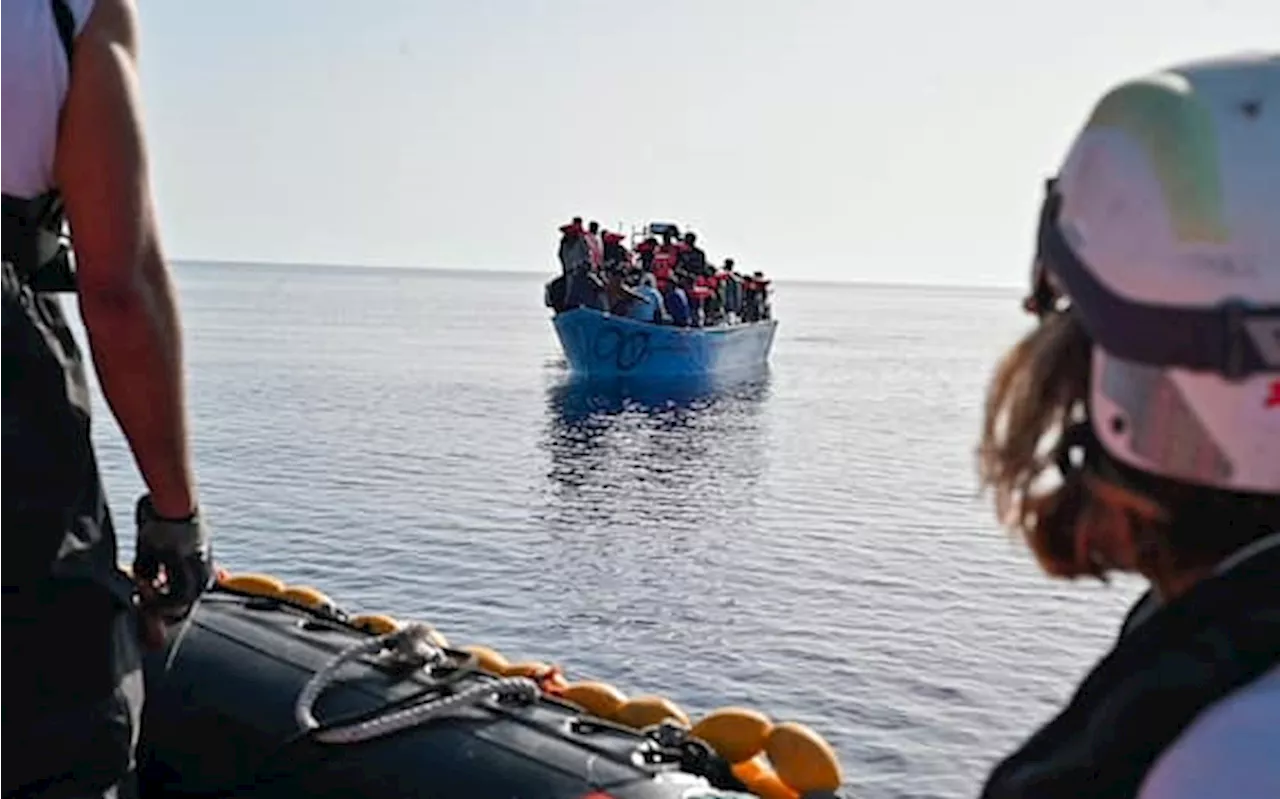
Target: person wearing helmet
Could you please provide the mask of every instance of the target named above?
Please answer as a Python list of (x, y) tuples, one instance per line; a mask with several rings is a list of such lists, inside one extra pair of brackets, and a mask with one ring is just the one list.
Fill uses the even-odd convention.
[(1046, 192), (1039, 231), (1033, 310), (1041, 320), (999, 363), (988, 390), (979, 459), (982, 484), (992, 490), (1000, 520), (1022, 535), (1048, 575), (1070, 578), (1131, 571), (1150, 584), (1126, 618), (1111, 651), (1092, 669), (1066, 707), (991, 771), (981, 795), (986, 799), (1104, 797), (1159, 799), (1280, 797), (1280, 355), (1280, 59), (1273, 55), (1192, 62), (1124, 83), (1100, 99)]
[[(121, 796), (129, 793), (143, 697), (139, 635), (149, 647), (163, 644), (164, 626), (185, 619), (214, 574), (208, 534), (199, 514), (186, 426), (181, 337), (171, 279), (162, 255), (149, 189), (137, 94), (135, 10), (130, 0), (57, 0), (3, 3), (3, 288), (4, 650), (3, 779), (5, 796)], [(92, 447), (89, 391), (83, 359), (55, 292), (75, 293), (102, 389), (134, 455), (149, 493), (136, 503), (135, 582), (118, 567), (116, 537)], [(68, 221), (75, 243), (74, 259), (63, 234)]]

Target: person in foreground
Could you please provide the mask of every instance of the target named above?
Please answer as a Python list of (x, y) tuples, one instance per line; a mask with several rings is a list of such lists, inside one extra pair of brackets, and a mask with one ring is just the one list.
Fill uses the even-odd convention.
[[(214, 575), (208, 535), (199, 516), (186, 430), (181, 339), (175, 298), (161, 251), (150, 197), (135, 68), (137, 37), (135, 10), (128, 0), (36, 0), (3, 3), (3, 471), (3, 692), (4, 796), (115, 796), (129, 793), (143, 696), (140, 638), (149, 646), (162, 645), (165, 627), (184, 618)], [(89, 391), (83, 360), (54, 291), (76, 291), (98, 378), (150, 492), (137, 503), (134, 582), (117, 566), (117, 543), (91, 444)], [(74, 264), (61, 236), (64, 211), (76, 244)]]
[(979, 458), (982, 483), (994, 491), (999, 517), (1025, 538), (1048, 575), (1071, 578), (1121, 572), (1140, 573), (1151, 587), (1127, 615), (1111, 651), (1092, 669), (1064, 709), (993, 769), (981, 794), (985, 799), (1099, 797), (1262, 799), (1280, 792), (1280, 57), (1234, 57), (1186, 64), (1117, 86), (1099, 101), (1048, 190), (1041, 216), (1036, 271), (1053, 289), (1052, 307), (1028, 303), (1041, 320), (999, 363), (988, 392)]

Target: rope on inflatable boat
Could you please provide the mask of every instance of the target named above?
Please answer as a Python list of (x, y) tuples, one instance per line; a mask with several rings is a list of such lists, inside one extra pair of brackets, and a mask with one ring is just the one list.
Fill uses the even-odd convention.
[(295, 704), (295, 718), (303, 729), (310, 732), (312, 740), (333, 744), (351, 744), (369, 740), (417, 726), (456, 707), (491, 698), (529, 702), (536, 700), (541, 693), (538, 683), (526, 677), (504, 677), (470, 686), (459, 691), (355, 723), (333, 727), (323, 727), (313, 714), (313, 707), (324, 690), (334, 682), (343, 665), (363, 656), (375, 655), (389, 649), (393, 658), (411, 661), (420, 666), (441, 664), (447, 660), (447, 654), (431, 641), (432, 627), (424, 624), (410, 624), (399, 630), (375, 637), (349, 647), (337, 655), (308, 681), (299, 694)]
[[(430, 624), (404, 622), (383, 614), (350, 615), (325, 594), (307, 585), (291, 586), (267, 574), (232, 574), (220, 569), (216, 590), (284, 605), (363, 632), (370, 637), (339, 654), (305, 685), (295, 704), (295, 716), (302, 730), (284, 746), (307, 741), (340, 744), (369, 740), (415, 726), (462, 704), (477, 704), (486, 698), (533, 701), (541, 697), (579, 709), (578, 725), (614, 727), (638, 732), (699, 761), (710, 751), (726, 764), (733, 778), (754, 795), (766, 799), (811, 799), (839, 797), (844, 776), (836, 753), (824, 739), (806, 725), (795, 722), (777, 722), (755, 710), (734, 706), (718, 708), (693, 721), (677, 705), (660, 695), (627, 696), (610, 684), (591, 680), (567, 681), (559, 667), (539, 662), (510, 662), (500, 653), (477, 643), (455, 648)], [(325, 689), (333, 683), (342, 665), (362, 656), (388, 652), (390, 664), (447, 668), (449, 659), (466, 652), (470, 662), (441, 677), (430, 673), (433, 683), (418, 695), (396, 700), (374, 712), (327, 723), (317, 722), (311, 709)], [(473, 671), (485, 676), (486, 682), (444, 694), (452, 682)], [(420, 702), (416, 699), (427, 694), (434, 698)]]

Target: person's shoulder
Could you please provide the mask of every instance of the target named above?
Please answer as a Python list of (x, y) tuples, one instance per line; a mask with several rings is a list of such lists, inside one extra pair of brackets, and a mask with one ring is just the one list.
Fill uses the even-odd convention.
[(83, 32), (93, 38), (99, 38), (132, 46), (136, 43), (138, 32), (138, 13), (135, 0), (69, 0), (68, 5), (72, 7)]
[(73, 22), (73, 33), (78, 36), (83, 30), (86, 23), (97, 3), (97, 0), (61, 0), (61, 2), (71, 14)]
[(1237, 799), (1273, 799), (1280, 796), (1280, 759), (1275, 746), (1280, 739), (1280, 670), (1280, 665), (1220, 701), (1201, 714), (1159, 759), (1148, 774), (1138, 799), (1187, 799), (1222, 796)]

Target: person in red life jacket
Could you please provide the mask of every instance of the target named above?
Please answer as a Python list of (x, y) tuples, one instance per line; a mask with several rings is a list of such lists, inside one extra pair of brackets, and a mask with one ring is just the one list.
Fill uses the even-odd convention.
[(649, 236), (636, 246), (634, 251), (639, 259), (641, 270), (645, 272), (652, 272), (655, 253), (658, 245), (657, 241), (654, 237)]
[(692, 274), (688, 268), (690, 247), (677, 233), (677, 239), (671, 244), (675, 257), (675, 268), (678, 282), (685, 291), (690, 307), (690, 313), (691, 325), (698, 326), (699, 313), (700, 309), (693, 290)]
[(705, 323), (705, 301), (710, 292), (701, 281), (700, 277), (677, 267), (677, 279), (684, 290), (690, 306), (690, 324), (694, 327), (702, 327)]
[(558, 249), (558, 256), (565, 274), (571, 273), (577, 267), (589, 259), (581, 217), (574, 217), (571, 222), (558, 228), (562, 235)]
[(756, 286), (750, 275), (742, 275), (742, 322), (751, 323), (757, 321), (756, 314), (757, 307), (756, 302)]
[(762, 272), (757, 270), (752, 276), (745, 281), (744, 288), (743, 317), (746, 322), (757, 322), (770, 318), (770, 310), (768, 302), (768, 288), (770, 281), (764, 277)]
[(559, 229), (561, 233), (561, 243), (559, 243), (559, 258), (565, 271), (570, 271), (577, 263), (571, 259), (566, 259), (567, 251), (574, 247), (581, 245), (582, 252), (586, 252), (586, 231), (582, 226), (582, 217), (576, 215), (570, 223), (562, 225)]
[(731, 323), (738, 321), (741, 317), (743, 305), (743, 287), (741, 279), (734, 271), (734, 259), (726, 259), (722, 270), (718, 275), (719, 290), (726, 320)]
[(723, 307), (718, 290), (718, 281), (713, 272), (712, 274), (700, 274), (694, 280), (694, 296), (701, 309), (701, 321), (704, 326), (713, 326), (719, 324), (723, 318)]
[(765, 277), (761, 271), (755, 271), (753, 278), (757, 282), (760, 310), (760, 319), (768, 321), (771, 317), (770, 288), (771, 284), (771, 280)]
[(696, 246), (696, 233), (688, 232), (683, 236), (683, 241), (677, 244), (678, 262), (680, 267), (692, 275), (699, 276), (707, 273), (707, 261), (704, 251)]
[(634, 265), (632, 254), (623, 243), (624, 235), (606, 230), (602, 230), (603, 250), (603, 263), (606, 270), (613, 267), (618, 269), (626, 285), (634, 287), (639, 284), (640, 272)]
[(653, 261), (653, 272), (657, 281), (659, 290), (666, 294), (668, 284), (672, 281), (674, 271), (678, 262), (678, 256), (676, 248), (672, 242), (670, 232), (663, 232), (663, 241), (655, 250)]
[(631, 262), (630, 254), (622, 243), (623, 235), (605, 230), (602, 234), (602, 244), (603, 263), (608, 266), (628, 267)]
[(680, 277), (680, 282), (686, 293), (690, 306), (692, 327), (702, 327), (704, 319), (704, 303), (707, 293), (705, 287), (700, 284), (698, 277), (679, 268), (677, 272)]
[(558, 250), (558, 257), (562, 266), (562, 275), (559, 281), (561, 288), (556, 288), (557, 280), (548, 285), (548, 305), (558, 311), (583, 305), (583, 292), (587, 287), (584, 282), (590, 265), (590, 257), (581, 217), (574, 217), (571, 222), (558, 228), (562, 235)]

